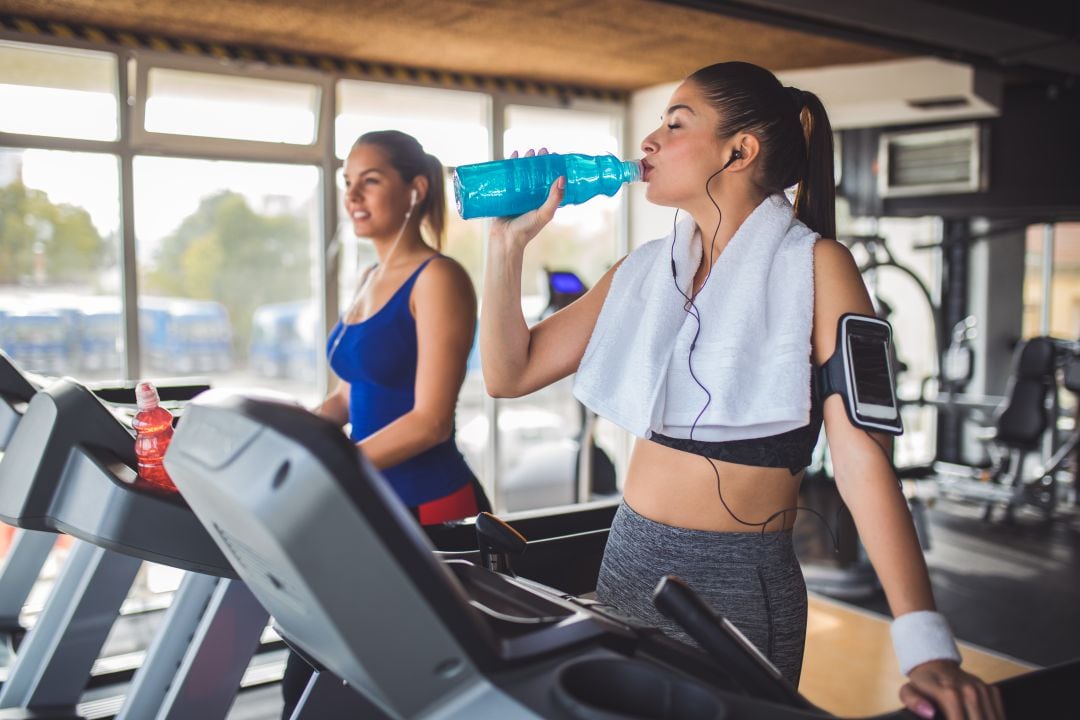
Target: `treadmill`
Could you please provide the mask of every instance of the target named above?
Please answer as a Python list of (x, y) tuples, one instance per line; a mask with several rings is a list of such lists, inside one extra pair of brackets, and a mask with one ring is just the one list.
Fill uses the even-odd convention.
[(78, 539), (37, 622), (23, 641), (0, 696), (0, 718), (35, 717), (44, 712), (55, 718), (77, 717), (75, 707), (143, 559), (189, 570), (142, 665), (135, 676), (118, 718), (224, 718), (268, 619), (266, 611), (236, 577), (233, 568), (180, 497), (141, 488), (136, 482), (133, 434), (87, 387), (65, 378), (34, 394), (13, 434), (0, 467), (0, 520), (42, 535), (64, 532)]
[[(785, 720), (828, 716), (799, 695), (767, 661), (675, 578), (665, 578), (658, 589), (657, 606), (678, 621), (708, 653), (667, 638), (655, 629), (639, 626), (608, 608), (458, 559), (439, 560), (428, 540), (382, 478), (336, 427), (296, 405), (211, 391), (192, 402), (164, 460), (168, 470), (188, 502), (240, 575), (275, 619), (280, 635), (319, 667), (342, 679), (365, 703), (363, 718), (572, 718), (578, 720), (652, 718)], [(1008, 703), (1026, 717), (1037, 707), (1041, 717), (1074, 717), (1075, 701), (1067, 694), (1080, 677), (1079, 662), (1001, 685)], [(308, 688), (309, 699), (318, 701), (320, 671)], [(327, 697), (342, 690), (338, 682), (326, 684)], [(907, 718), (904, 711), (879, 717)]]

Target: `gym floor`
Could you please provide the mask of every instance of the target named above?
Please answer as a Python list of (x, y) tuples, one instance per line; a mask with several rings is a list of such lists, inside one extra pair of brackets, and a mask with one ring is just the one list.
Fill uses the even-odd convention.
[[(1049, 522), (1037, 511), (1020, 510), (1012, 523), (982, 520), (983, 506), (939, 499), (929, 511), (931, 548), (926, 555), (938, 609), (948, 617), (957, 638), (1034, 665), (1049, 666), (1080, 657), (1080, 511), (1060, 511)], [(857, 603), (866, 610), (889, 614), (883, 594)]]

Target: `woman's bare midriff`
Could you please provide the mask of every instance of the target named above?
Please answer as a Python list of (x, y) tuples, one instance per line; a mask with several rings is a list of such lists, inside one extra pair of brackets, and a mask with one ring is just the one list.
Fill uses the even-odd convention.
[[(725, 532), (760, 532), (763, 528), (740, 523), (732, 514), (749, 523), (761, 523), (778, 511), (796, 507), (802, 472), (794, 476), (785, 468), (756, 467), (722, 462), (674, 449), (639, 438), (634, 446), (624, 488), (624, 500), (640, 515), (660, 523), (684, 528)], [(795, 520), (795, 511), (772, 518), (765, 532), (791, 528)], [(717, 477), (710, 465), (719, 472), (721, 493), (731, 513), (722, 504), (717, 491)]]

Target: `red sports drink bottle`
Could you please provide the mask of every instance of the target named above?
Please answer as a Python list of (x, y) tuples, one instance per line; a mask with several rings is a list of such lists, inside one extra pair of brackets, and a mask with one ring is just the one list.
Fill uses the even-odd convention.
[(173, 415), (161, 406), (157, 390), (151, 382), (140, 382), (136, 388), (137, 414), (133, 417), (132, 426), (136, 431), (135, 450), (137, 461), (139, 478), (156, 489), (172, 493), (179, 492), (169, 477), (163, 465), (163, 458), (173, 435)]

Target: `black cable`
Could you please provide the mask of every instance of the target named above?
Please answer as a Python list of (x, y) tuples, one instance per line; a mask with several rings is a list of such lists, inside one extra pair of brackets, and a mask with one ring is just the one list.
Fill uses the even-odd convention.
[(711, 403), (711, 393), (695, 374), (692, 363), (692, 355), (702, 328), (700, 310), (696, 305), (695, 299), (704, 289), (712, 273), (715, 255), (715, 243), (722, 220), (722, 212), (718, 204), (711, 194), (709, 186), (713, 178), (722, 173), (735, 158), (733, 157), (725, 166), (708, 177), (705, 186), (706, 194), (718, 212), (718, 220), (711, 239), (710, 245), (708, 270), (700, 288), (695, 291), (693, 277), (691, 277), (690, 288), (691, 295), (685, 294), (678, 285), (674, 255), (674, 248), (677, 235), (677, 227), (678, 207), (673, 220), (673, 239), (671, 247), (671, 262), (673, 278), (676, 289), (685, 299), (684, 309), (690, 316), (694, 318), (697, 326), (695, 333), (691, 341), (690, 350), (687, 357), (689, 373), (694, 381), (706, 395), (706, 402), (691, 426), (690, 437), (691, 441), (698, 422)]
[(744, 520), (734, 513), (723, 497), (721, 487), (720, 475), (717, 465), (709, 458), (703, 456), (710, 466), (716, 478), (717, 493), (721, 503), (730, 516), (739, 523), (751, 527), (761, 527), (760, 535), (764, 541), (767, 527), (776, 517), (783, 515), (785, 522), (787, 513), (803, 510), (816, 516), (823, 524), (832, 542), (834, 552), (839, 552), (839, 515), (842, 509), (838, 507), (836, 521), (838, 530), (834, 532), (821, 512), (806, 506), (796, 505), (776, 511), (760, 522), (753, 522)]

